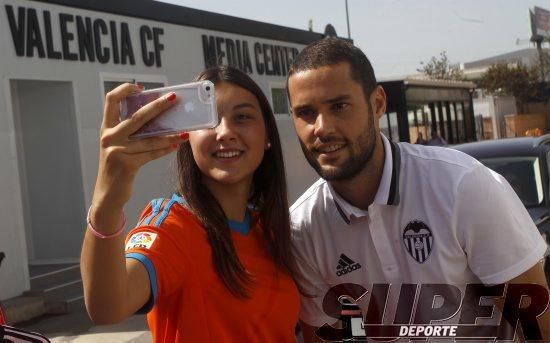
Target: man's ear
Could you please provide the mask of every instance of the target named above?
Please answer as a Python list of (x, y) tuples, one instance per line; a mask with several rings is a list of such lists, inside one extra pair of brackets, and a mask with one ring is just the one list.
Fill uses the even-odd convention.
[(386, 111), (386, 104), (387, 106), (386, 98), (386, 94), (382, 86), (378, 85), (372, 93), (370, 98), (372, 107), (374, 114), (375, 119), (378, 121)]

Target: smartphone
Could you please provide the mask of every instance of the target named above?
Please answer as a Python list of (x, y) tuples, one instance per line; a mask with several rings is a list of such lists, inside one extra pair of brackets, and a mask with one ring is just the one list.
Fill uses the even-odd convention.
[(195, 130), (215, 127), (218, 123), (218, 117), (216, 105), (214, 84), (208, 80), (167, 87), (152, 89), (133, 94), (129, 96), (120, 103), (120, 121), (129, 118), (142, 107), (150, 102), (171, 92), (176, 93), (176, 103), (164, 112), (151, 120), (129, 137), (133, 139), (164, 135)]

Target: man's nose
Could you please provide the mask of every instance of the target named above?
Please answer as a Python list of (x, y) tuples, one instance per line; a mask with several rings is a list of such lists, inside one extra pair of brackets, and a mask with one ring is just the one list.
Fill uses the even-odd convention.
[(316, 119), (314, 125), (314, 135), (318, 137), (321, 137), (329, 135), (333, 133), (334, 129), (334, 123), (333, 118), (322, 113), (319, 113), (316, 117)]

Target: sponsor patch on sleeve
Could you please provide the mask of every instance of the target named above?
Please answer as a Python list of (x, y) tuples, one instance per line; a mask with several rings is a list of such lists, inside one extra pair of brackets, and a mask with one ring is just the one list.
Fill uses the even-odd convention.
[(128, 251), (127, 250), (135, 248), (141, 248), (150, 249), (152, 245), (157, 237), (157, 233), (145, 232), (139, 232), (132, 235), (126, 244), (125, 250)]

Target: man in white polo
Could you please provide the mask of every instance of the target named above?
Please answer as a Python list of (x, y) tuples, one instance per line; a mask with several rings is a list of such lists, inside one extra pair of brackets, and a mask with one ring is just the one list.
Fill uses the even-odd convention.
[[(290, 207), (293, 226), (293, 248), (298, 264), (298, 282), (303, 293), (300, 319), (306, 343), (315, 339), (314, 331), (325, 324), (332, 325), (336, 320), (322, 301), (333, 286), (349, 283), (361, 285), (368, 291), (375, 284), (393, 284), (390, 299), (396, 300), (400, 284), (448, 284), (462, 287), (467, 284), (536, 283), (548, 289), (541, 262), (547, 246), (522, 204), (505, 180), (465, 154), (449, 149), (389, 142), (379, 131), (378, 120), (386, 110), (386, 95), (377, 83), (370, 63), (364, 54), (350, 43), (336, 39), (327, 39), (311, 44), (298, 55), (289, 72), (288, 89), (296, 131), (306, 158), (321, 177)], [(542, 326), (550, 327), (548, 310), (539, 322)], [(389, 318), (394, 318), (395, 308), (388, 308)], [(366, 306), (364, 299), (359, 299), (356, 304)]]

